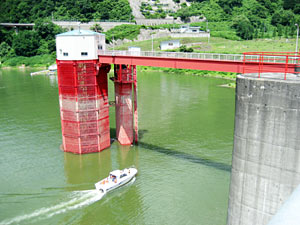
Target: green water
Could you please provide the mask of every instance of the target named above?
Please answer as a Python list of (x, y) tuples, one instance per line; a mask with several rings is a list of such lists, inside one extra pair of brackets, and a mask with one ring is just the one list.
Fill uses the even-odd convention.
[[(124, 147), (114, 142), (110, 148), (100, 153), (79, 156), (62, 152), (59, 147), (62, 142), (60, 124), (57, 80), (55, 76), (30, 76), (30, 71), (8, 70), (0, 70), (0, 224), (163, 224), (190, 224), (219, 225), (226, 224), (234, 119), (234, 90), (220, 87), (226, 80), (154, 72), (138, 73), (138, 95), (140, 142), (138, 146)], [(93, 190), (95, 182), (107, 176), (110, 170), (132, 166), (135, 165), (139, 172), (135, 182), (109, 193), (102, 198)], [(114, 108), (110, 108), (112, 135), (115, 131)], [(113, 84), (109, 82), (110, 99), (113, 99)]]

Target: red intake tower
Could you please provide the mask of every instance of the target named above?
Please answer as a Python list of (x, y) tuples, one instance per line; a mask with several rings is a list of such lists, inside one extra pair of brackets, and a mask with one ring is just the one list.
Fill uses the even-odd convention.
[(100, 66), (97, 60), (77, 60), (73, 61), (57, 60), (58, 72), (58, 81), (62, 131), (63, 141), (63, 147), (64, 151), (79, 154), (98, 152), (110, 146), (109, 110), (108, 99), (107, 72), (108, 73), (110, 69), (110, 65), (105, 64)]

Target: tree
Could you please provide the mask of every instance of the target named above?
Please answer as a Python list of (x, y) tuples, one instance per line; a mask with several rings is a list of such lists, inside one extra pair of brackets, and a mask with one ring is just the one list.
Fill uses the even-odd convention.
[(243, 15), (239, 16), (237, 16), (234, 20), (232, 27), (235, 29), (238, 36), (245, 40), (248, 40), (253, 38), (254, 29), (253, 25), (252, 25), (247, 17)]
[(56, 35), (63, 32), (65, 30), (60, 27), (54, 24), (49, 20), (48, 19), (42, 20), (44, 19), (40, 19), (35, 21), (35, 25), (34, 30), (37, 34), (39, 37), (40, 43), (38, 54), (44, 54), (53, 52), (56, 48), (55, 43), (55, 35)]
[(271, 24), (275, 26), (276, 26), (281, 23), (281, 11), (276, 11), (273, 15), (271, 19)]
[(32, 56), (36, 55), (37, 51), (37, 50), (39, 47), (39, 36), (36, 32), (32, 31), (24, 30), (26, 31), (20, 31), (14, 38), (13, 43), (13, 47), (15, 51), (18, 56)]
[(242, 0), (219, 0), (219, 5), (223, 8), (226, 13), (231, 14), (232, 11), (234, 7), (241, 7), (242, 5)]
[(103, 28), (98, 24), (93, 25), (91, 28), (90, 26), (90, 30), (92, 30), (96, 32), (100, 32), (99, 33), (103, 32)]
[(11, 48), (6, 42), (2, 42), (0, 45), (0, 57), (4, 57), (7, 56)]
[(282, 35), (283, 30), (282, 25), (278, 25), (277, 29), (278, 31), (278, 35), (281, 39)]
[(180, 52), (193, 52), (193, 48), (187, 48), (187, 46), (185, 45), (181, 45), (179, 49)]
[(276, 28), (273, 29), (273, 34), (272, 35), (275, 40), (276, 35), (277, 31), (276, 33)]

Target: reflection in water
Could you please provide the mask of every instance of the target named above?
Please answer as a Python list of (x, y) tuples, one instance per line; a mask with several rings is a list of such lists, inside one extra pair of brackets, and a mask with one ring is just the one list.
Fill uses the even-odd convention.
[(111, 155), (111, 151), (105, 149), (103, 152), (97, 153), (81, 155), (71, 154), (73, 153), (64, 153), (64, 167), (67, 183), (71, 185), (71, 190), (78, 190), (78, 185), (83, 185), (82, 189), (86, 187), (90, 189), (94, 189), (94, 183), (103, 178), (107, 176), (112, 169)]
[(119, 168), (122, 169), (134, 166), (135, 167), (138, 169), (138, 148), (135, 146), (123, 146), (118, 143), (116, 143), (117, 147), (117, 161), (119, 165)]

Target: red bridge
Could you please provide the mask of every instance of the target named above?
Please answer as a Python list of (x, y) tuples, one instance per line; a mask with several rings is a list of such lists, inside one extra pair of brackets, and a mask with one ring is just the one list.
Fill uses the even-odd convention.
[(114, 63), (114, 75), (111, 79), (115, 84), (116, 129), (116, 135), (119, 142), (124, 145), (128, 145), (138, 141), (137, 82), (136, 65), (146, 66), (215, 71), (242, 73), (257, 73), (259, 78), (262, 73), (278, 73), (282, 74), (282, 79), (286, 79), (287, 74), (299, 74), (300, 70), (300, 55), (293, 53), (282, 53), (258, 52), (239, 54), (188, 53), (174, 52), (146, 52), (124, 51), (101, 51), (97, 60), (74, 60), (70, 61), (64, 60), (57, 60), (58, 70), (58, 77), (64, 150), (80, 154), (94, 152), (98, 152), (110, 146), (110, 135), (108, 101), (108, 94), (107, 75), (110, 70), (110, 65)]
[(295, 73), (295, 67), (300, 64), (299, 55), (292, 52), (287, 53), (265, 52), (252, 52), (241, 54), (229, 54), (207, 53), (193, 53), (171, 52), (145, 52), (123, 51), (101, 51), (99, 57), (99, 63), (110, 64), (139, 65), (143, 66), (162, 67), (184, 69), (204, 70), (225, 72), (244, 73), (254, 72), (257, 73), (269, 72), (284, 73)]

